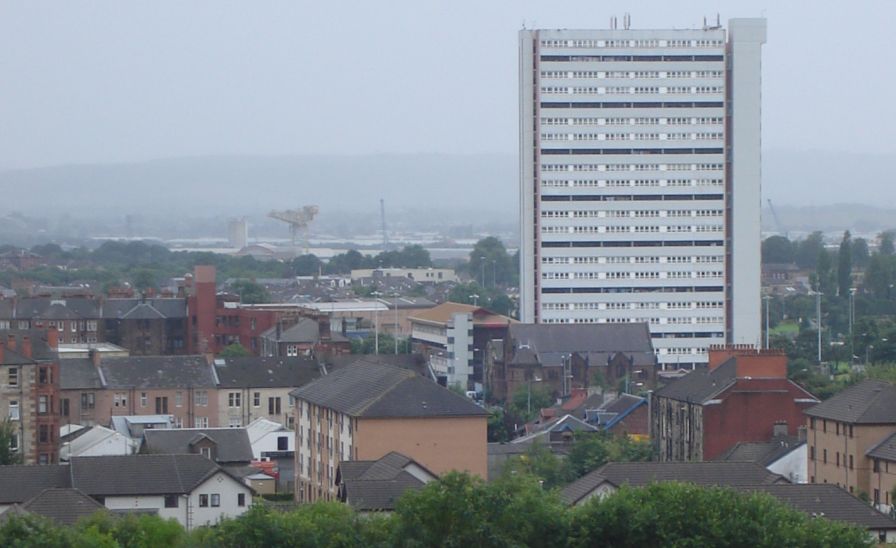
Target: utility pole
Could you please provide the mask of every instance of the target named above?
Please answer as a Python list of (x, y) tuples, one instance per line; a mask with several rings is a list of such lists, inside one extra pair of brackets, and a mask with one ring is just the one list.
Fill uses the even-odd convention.
[(374, 311), (375, 343), (375, 355), (379, 355), (379, 349), (378, 330), (379, 324), (378, 319), (379, 305), (380, 304), (379, 297), (383, 294), (379, 291), (375, 291), (370, 294), (376, 299), (376, 303)]

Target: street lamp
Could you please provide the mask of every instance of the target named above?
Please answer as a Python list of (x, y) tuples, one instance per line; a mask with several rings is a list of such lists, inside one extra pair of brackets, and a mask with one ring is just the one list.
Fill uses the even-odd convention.
[(540, 383), (542, 379), (534, 375), (533, 378), (530, 378), (527, 383), (527, 420), (531, 413), (531, 384), (533, 380)]
[(468, 297), (473, 301), (474, 306), (478, 306), (478, 302), (479, 296), (478, 294), (473, 294)]
[(393, 302), (395, 318), (395, 327), (393, 332), (394, 346), (394, 354), (397, 355), (398, 353), (398, 334), (400, 327), (399, 321), (398, 304), (398, 300), (401, 295), (397, 292), (393, 294), (394, 299)]
[(849, 325), (850, 347), (850, 364), (852, 364), (854, 352), (854, 333), (855, 311), (855, 294), (857, 290), (856, 288), (849, 288), (849, 309), (848, 313)]
[(378, 318), (379, 304), (381, 304), (378, 297), (382, 296), (382, 293), (378, 291), (375, 291), (370, 294), (376, 299), (376, 305), (374, 310), (375, 344), (375, 354), (378, 355), (379, 354), (378, 333)]

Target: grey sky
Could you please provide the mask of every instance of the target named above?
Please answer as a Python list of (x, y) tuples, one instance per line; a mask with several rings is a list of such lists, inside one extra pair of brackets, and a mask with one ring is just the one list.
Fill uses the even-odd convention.
[(70, 163), (112, 162), (207, 154), (351, 154), (429, 152), (515, 154), (517, 146), (517, 31), (525, 20), (529, 27), (606, 28), (610, 16), (631, 12), (634, 28), (693, 27), (719, 12), (724, 22), (728, 17), (765, 15), (770, 23), (764, 58), (764, 140), (766, 148), (822, 149), (882, 153), (896, 153), (896, 104), (892, 100), (894, 77), (890, 58), (895, 2), (829, 3), (822, 2), (594, 1), (581, 2), (492, 0), (353, 2), (41, 2), (0, 0), (0, 169)]

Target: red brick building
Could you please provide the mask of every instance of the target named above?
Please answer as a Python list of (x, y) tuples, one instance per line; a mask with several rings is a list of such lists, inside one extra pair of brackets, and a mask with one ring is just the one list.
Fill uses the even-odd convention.
[(689, 461), (712, 460), (738, 442), (764, 442), (773, 437), (776, 425), (786, 425), (788, 435), (797, 436), (799, 427), (805, 423), (804, 410), (818, 403), (817, 398), (787, 378), (787, 356), (780, 350), (758, 350), (749, 346), (735, 345), (710, 349), (708, 368), (694, 371), (660, 389), (652, 395), (651, 415), (652, 433), (661, 461)]
[(237, 342), (256, 356), (260, 353), (261, 346), (260, 335), (276, 324), (277, 314), (274, 310), (241, 307), (237, 298), (224, 294), (218, 294), (216, 288), (216, 272), (214, 266), (196, 266), (192, 276), (186, 276), (184, 289), (187, 296), (187, 306), (189, 317), (187, 328), (188, 353), (219, 353), (224, 347)]

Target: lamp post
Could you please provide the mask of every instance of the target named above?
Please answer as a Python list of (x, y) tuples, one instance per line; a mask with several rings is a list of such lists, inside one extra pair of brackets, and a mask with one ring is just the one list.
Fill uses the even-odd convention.
[(769, 312), (771, 296), (766, 294), (763, 298), (765, 302), (765, 348), (769, 350)]
[(393, 303), (395, 318), (395, 328), (393, 333), (394, 345), (394, 354), (397, 355), (398, 353), (398, 333), (400, 328), (399, 325), (398, 302), (399, 294), (395, 292), (394, 296)]
[(849, 309), (848, 313), (849, 325), (849, 332), (850, 342), (849, 349), (850, 353), (849, 362), (852, 365), (854, 352), (854, 334), (855, 312), (855, 294), (857, 290), (856, 288), (849, 288)]
[(379, 302), (379, 297), (382, 296), (382, 293), (378, 291), (374, 291), (370, 295), (376, 298), (376, 305), (374, 311), (375, 345), (375, 354), (378, 355), (379, 354), (378, 333), (378, 315), (380, 300)]
[(527, 420), (531, 413), (531, 384), (533, 380), (539, 383), (542, 379), (534, 375), (533, 378), (530, 378), (527, 383)]
[(473, 301), (474, 306), (478, 306), (478, 302), (479, 296), (478, 294), (473, 294), (468, 297)]

